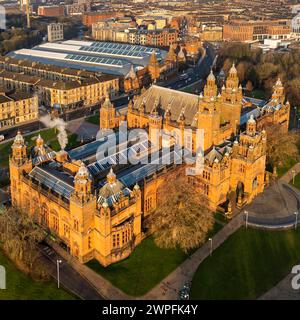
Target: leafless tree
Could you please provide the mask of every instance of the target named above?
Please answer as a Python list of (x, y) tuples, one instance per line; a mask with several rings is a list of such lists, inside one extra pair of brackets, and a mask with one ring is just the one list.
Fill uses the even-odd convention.
[(154, 238), (157, 245), (164, 248), (180, 248), (185, 252), (197, 247), (205, 241), (208, 231), (212, 228), (214, 221), (213, 214), (208, 208), (206, 200), (199, 190), (182, 171), (178, 171), (167, 176), (164, 184), (158, 189), (157, 200), (157, 207), (153, 212), (149, 219), (150, 230), (154, 233)]
[(283, 167), (288, 166), (292, 159), (294, 161), (300, 161), (299, 152), (300, 135), (294, 132), (290, 132), (286, 134), (281, 134), (278, 130), (268, 134), (267, 153), (267, 161), (270, 165)]

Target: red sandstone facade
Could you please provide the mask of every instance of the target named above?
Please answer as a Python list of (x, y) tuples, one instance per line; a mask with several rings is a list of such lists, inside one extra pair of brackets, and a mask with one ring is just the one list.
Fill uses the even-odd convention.
[(83, 14), (82, 19), (82, 23), (87, 26), (92, 26), (92, 24), (97, 22), (112, 18), (123, 17), (124, 17), (124, 14), (120, 12), (116, 12), (112, 11), (113, 12), (92, 12)]
[(53, 17), (57, 16), (61, 16), (65, 14), (65, 10), (64, 6), (42, 6), (38, 7), (38, 15), (43, 16)]

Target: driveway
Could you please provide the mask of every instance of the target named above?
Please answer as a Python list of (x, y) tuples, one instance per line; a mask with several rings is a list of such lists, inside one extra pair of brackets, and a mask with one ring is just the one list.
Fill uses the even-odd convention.
[(72, 293), (84, 300), (105, 300), (92, 285), (91, 283), (81, 276), (78, 272), (74, 270), (66, 260), (50, 247), (45, 243), (43, 243), (38, 246), (44, 257), (44, 261), (47, 266), (47, 270), (54, 279), (57, 280), (57, 260), (61, 260), (60, 269), (60, 282), (62, 286)]

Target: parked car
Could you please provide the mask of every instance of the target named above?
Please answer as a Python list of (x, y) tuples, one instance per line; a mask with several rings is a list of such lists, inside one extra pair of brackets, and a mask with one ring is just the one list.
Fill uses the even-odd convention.
[(5, 140), (5, 139), (4, 135), (0, 135), (0, 142), (4, 140)]

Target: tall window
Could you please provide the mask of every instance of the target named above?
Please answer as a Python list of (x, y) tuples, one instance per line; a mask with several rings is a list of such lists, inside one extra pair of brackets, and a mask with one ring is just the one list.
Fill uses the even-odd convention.
[(43, 204), (41, 210), (41, 222), (43, 225), (48, 226), (49, 224), (49, 213), (48, 208), (46, 204)]
[(59, 231), (59, 221), (57, 217), (55, 215), (53, 218), (53, 228), (56, 233), (60, 232)]
[(68, 238), (69, 236), (69, 230), (70, 230), (68, 225), (66, 224), (64, 224), (64, 229), (63, 227), (64, 233), (64, 237)]
[(152, 197), (150, 197), (146, 199), (145, 203), (145, 207), (146, 211), (150, 211), (148, 210), (152, 209)]
[(92, 248), (91, 241), (91, 236), (89, 236), (88, 239), (88, 249), (91, 249)]
[(78, 231), (79, 229), (79, 224), (78, 220), (75, 219), (74, 222), (74, 227), (75, 231)]

